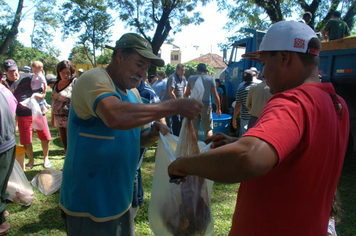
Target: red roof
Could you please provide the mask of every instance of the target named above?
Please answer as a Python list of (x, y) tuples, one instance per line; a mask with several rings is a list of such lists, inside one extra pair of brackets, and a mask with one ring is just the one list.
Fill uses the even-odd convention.
[(204, 63), (208, 65), (208, 63), (211, 67), (216, 68), (222, 68), (222, 69), (226, 67), (226, 65), (223, 61), (223, 57), (219, 56), (220, 55), (214, 54), (208, 53), (208, 54), (201, 56), (190, 61), (193, 61), (199, 63)]

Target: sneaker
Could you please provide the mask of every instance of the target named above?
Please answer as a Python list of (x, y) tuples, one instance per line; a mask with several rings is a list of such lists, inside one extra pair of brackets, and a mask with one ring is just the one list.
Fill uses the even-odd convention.
[(48, 169), (52, 168), (52, 166), (51, 162), (47, 159), (44, 164), (44, 166), (43, 164), (44, 168)]

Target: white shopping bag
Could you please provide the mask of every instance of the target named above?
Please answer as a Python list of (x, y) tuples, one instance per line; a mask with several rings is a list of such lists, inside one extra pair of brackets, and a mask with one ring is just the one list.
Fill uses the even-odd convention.
[(45, 195), (50, 195), (54, 193), (60, 188), (62, 181), (62, 171), (53, 169), (46, 169), (48, 170), (44, 170), (39, 173), (33, 178), (31, 182), (33, 186), (43, 193)]
[(19, 163), (15, 159), (13, 169), (8, 182), (7, 189), (9, 195), (7, 199), (16, 203), (23, 206), (29, 206), (32, 202), (34, 198), (34, 193), (31, 186), (28, 181), (22, 168)]
[(38, 130), (43, 130), (45, 126), (43, 118), (43, 113), (42, 115), (41, 109), (36, 99), (34, 94), (30, 97), (32, 98), (28, 98), (21, 102), (20, 104), (29, 108), (32, 112), (32, 128)]
[[(149, 219), (150, 227), (156, 236), (203, 235), (214, 235), (214, 227), (213, 218), (210, 207), (210, 202), (212, 190), (213, 182), (196, 176), (186, 176), (186, 182), (178, 185), (174, 183), (169, 183), (168, 167), (177, 157), (182, 156), (198, 154), (202, 148), (204, 153), (211, 147), (203, 142), (198, 141), (191, 121), (184, 118), (179, 138), (173, 135), (169, 134), (164, 137), (161, 133), (158, 143), (155, 164), (155, 169), (149, 211)], [(191, 97), (201, 101), (204, 89), (201, 78), (197, 79)]]

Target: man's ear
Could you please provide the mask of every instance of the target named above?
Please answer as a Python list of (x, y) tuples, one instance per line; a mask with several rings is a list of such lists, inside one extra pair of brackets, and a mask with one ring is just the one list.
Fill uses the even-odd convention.
[(284, 65), (290, 64), (289, 63), (291, 55), (291, 52), (287, 51), (281, 51), (279, 52), (281, 61)]
[(115, 59), (119, 62), (121, 62), (124, 57), (124, 56), (122, 52), (123, 51), (119, 49), (116, 54), (115, 57)]

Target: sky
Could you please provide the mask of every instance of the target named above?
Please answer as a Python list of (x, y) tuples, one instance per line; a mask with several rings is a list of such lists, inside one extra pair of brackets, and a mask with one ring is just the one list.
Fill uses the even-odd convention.
[[(218, 43), (222, 43), (226, 42), (226, 38), (229, 36), (227, 31), (222, 29), (228, 20), (225, 13), (219, 13), (215, 2), (211, 2), (205, 7), (200, 7), (203, 19), (206, 21), (198, 26), (192, 25), (181, 28), (183, 30), (175, 35), (169, 34), (174, 39), (173, 44), (178, 46), (183, 50), (186, 48), (190, 48), (193, 46), (199, 46), (197, 50), (194, 52), (187, 50), (184, 52), (193, 54), (187, 57), (195, 58), (197, 54), (204, 55), (202, 54), (213, 53), (218, 54), (222, 56), (222, 53), (218, 47)], [(70, 52), (74, 45), (76, 38), (70, 37), (64, 41), (61, 40), (62, 36), (58, 28), (52, 43), (62, 52), (58, 58), (60, 60), (67, 60)], [(30, 47), (31, 45), (30, 37), (33, 26), (33, 21), (30, 19), (26, 19), (20, 23), (21, 32), (18, 33), (18, 38), (25, 46)], [(115, 41), (119, 39), (122, 34), (130, 31), (124, 29), (124, 24), (117, 20), (114, 27), (112, 29), (112, 36), (111, 38), (113, 47), (115, 45)], [(10, 0), (5, 0), (16, 12), (18, 1)], [(28, 5), (32, 2), (25, 0), (24, 3), (25, 9), (29, 9)]]

